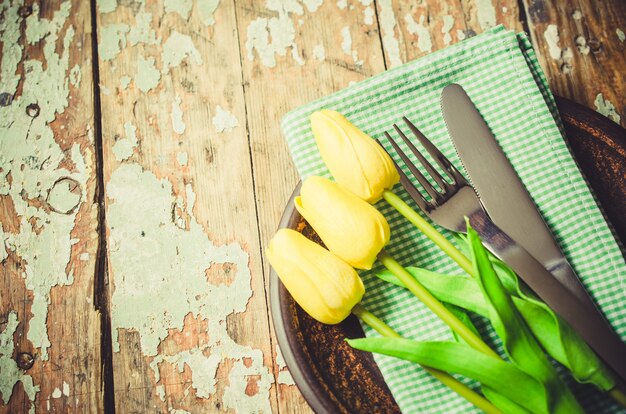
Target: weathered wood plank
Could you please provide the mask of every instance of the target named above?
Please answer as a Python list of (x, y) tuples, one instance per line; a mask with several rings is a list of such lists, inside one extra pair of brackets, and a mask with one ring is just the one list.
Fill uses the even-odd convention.
[(262, 410), (267, 413), (276, 409), (275, 381), (259, 246), (248, 143), (234, 5), (234, 1), (208, 2), (160, 1), (122, 5), (99, 2), (98, 25), (105, 172), (108, 260), (112, 291), (111, 306), (116, 402), (118, 412), (166, 412), (176, 410), (199, 412)]
[(572, 0), (556, 2), (548, 2), (541, 0), (525, 0), (524, 4), (532, 40), (553, 92), (597, 110), (626, 127), (626, 82), (624, 78), (624, 69), (626, 65), (626, 2), (618, 0), (598, 2)]
[(491, 1), (469, 0), (443, 2), (432, 0), (417, 3), (409, 2), (392, 2), (388, 0), (379, 0), (377, 3), (386, 61), (389, 67), (394, 67), (448, 46), (480, 33), (500, 23), (513, 30), (522, 30), (517, 2), (512, 0)]
[[(262, 247), (265, 247), (273, 234), (287, 199), (296, 185), (297, 177), (279, 126), (279, 120), (290, 109), (348, 86), (351, 82), (362, 80), (384, 70), (384, 65), (375, 13), (375, 4), (371, 1), (286, 1), (271, 2), (246, 0), (237, 3), (237, 26), (240, 36), (246, 106)], [(279, 385), (279, 407), (282, 412), (294, 413), (311, 411), (296, 388), (288, 379)], [(269, 273), (269, 264), (264, 260), (266, 280)]]
[(76, 1), (38, 3), (17, 1), (5, 2), (0, 5), (0, 42), (2, 46), (0, 69), (0, 250), (1, 269), (0, 294), (0, 412), (18, 412), (56, 410), (76, 412), (102, 412), (100, 344), (100, 321), (93, 302), (97, 244), (97, 211), (94, 201), (96, 179), (92, 92), (90, 4), (86, 2)]

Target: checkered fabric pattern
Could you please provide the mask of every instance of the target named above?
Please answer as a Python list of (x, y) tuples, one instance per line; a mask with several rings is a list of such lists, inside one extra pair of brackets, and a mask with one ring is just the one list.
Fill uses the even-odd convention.
[[(300, 175), (304, 178), (311, 175), (331, 177), (320, 157), (309, 125), (309, 115), (315, 110), (326, 108), (340, 111), (353, 123), (373, 137), (379, 138), (405, 115), (462, 171), (442, 118), (439, 101), (442, 88), (453, 81), (463, 86), (483, 116), (510, 160), (582, 281), (620, 335), (626, 340), (626, 266), (615, 238), (568, 149), (561, 134), (561, 126), (555, 103), (526, 34), (517, 34), (497, 26), (490, 31), (371, 78), (290, 112), (282, 119), (282, 129)], [(451, 340), (449, 329), (433, 314), (405, 290), (378, 280), (372, 273), (381, 270), (380, 265), (371, 271), (361, 273), (367, 288), (364, 305), (405, 337), (423, 340)], [(395, 398), (403, 412), (445, 413), (474, 412), (475, 408), (427, 374), (418, 366), (398, 359), (375, 355), (376, 360)], [(462, 272), (450, 259), (382, 200), (376, 206), (390, 222), (392, 239), (386, 250), (405, 266), (414, 265), (441, 272), (456, 273)], [(595, 413), (612, 413), (620, 410), (608, 398), (591, 387), (578, 384), (566, 376), (568, 382), (586, 410)], [(502, 351), (497, 339), (486, 321), (476, 319), (476, 324), (493, 345)], [(393, 190), (413, 207), (418, 208), (399, 185)], [(370, 328), (364, 327), (367, 335), (377, 336)]]

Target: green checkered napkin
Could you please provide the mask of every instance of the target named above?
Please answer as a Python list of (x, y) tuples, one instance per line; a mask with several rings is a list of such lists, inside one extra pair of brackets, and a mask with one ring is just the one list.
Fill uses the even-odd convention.
[[(405, 115), (448, 157), (461, 167), (447, 133), (438, 102), (442, 88), (452, 82), (461, 84), (478, 108), (527, 188), (579, 276), (622, 338), (626, 340), (626, 265), (614, 236), (562, 138), (556, 106), (526, 34), (516, 34), (499, 26), (485, 33), (369, 79), (292, 111), (282, 119), (282, 128), (298, 171), (303, 178), (312, 175), (331, 177), (320, 157), (309, 125), (309, 115), (315, 110), (326, 108), (339, 111), (358, 127), (374, 137), (380, 137)], [(451, 340), (449, 329), (424, 306), (405, 290), (378, 280), (372, 273), (381, 269), (379, 265), (370, 272), (360, 272), (366, 285), (365, 306), (388, 323), (403, 336), (423, 340)], [(476, 411), (471, 405), (413, 364), (386, 356), (374, 356), (402, 412), (453, 413)], [(391, 224), (391, 241), (387, 251), (404, 265), (415, 265), (439, 272), (461, 273), (460, 269), (444, 254), (382, 200), (376, 205)], [(589, 386), (582, 386), (569, 379), (569, 383), (586, 410), (591, 413), (619, 412), (619, 408), (606, 397)], [(480, 329), (502, 353), (503, 350), (485, 320), (475, 320)], [(394, 191), (417, 210), (416, 206), (398, 184)], [(364, 327), (366, 335), (377, 336), (370, 328)]]

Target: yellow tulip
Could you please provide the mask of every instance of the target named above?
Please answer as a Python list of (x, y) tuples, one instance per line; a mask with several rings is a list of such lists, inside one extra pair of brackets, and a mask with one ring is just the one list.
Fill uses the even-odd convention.
[(321, 110), (311, 114), (311, 126), (322, 158), (336, 181), (364, 200), (373, 203), (381, 199), (383, 191), (391, 188), (401, 180), (391, 158), (374, 140), (351, 123), (342, 115), (336, 111), (326, 110)]
[(389, 225), (384, 217), (374, 207), (333, 181), (320, 177), (312, 176), (305, 180), (301, 189), (300, 196), (295, 199), (296, 208), (315, 230), (329, 250), (352, 266), (361, 269), (371, 269), (378, 254), (388, 242), (390, 237)]
[(280, 229), (270, 242), (267, 252), (268, 259), (281, 280), (294, 299), (307, 313), (320, 322), (328, 324), (337, 324), (344, 320), (361, 300), (364, 294), (364, 285), (354, 269), (326, 249), (297, 232), (289, 229)]

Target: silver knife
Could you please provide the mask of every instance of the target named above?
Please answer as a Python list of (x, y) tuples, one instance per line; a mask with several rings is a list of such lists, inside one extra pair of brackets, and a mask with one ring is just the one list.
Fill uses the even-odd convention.
[(590, 310), (597, 311), (596, 305), (569, 264), (524, 186), (477, 109), (461, 86), (452, 83), (444, 88), (441, 98), (442, 111), (449, 133), (459, 157), (487, 213), (495, 224), (529, 252), (553, 274), (555, 278), (576, 296), (582, 304)]
[[(617, 375), (617, 386), (624, 391), (626, 384), (626, 345), (608, 323), (586, 292), (563, 256), (525, 189), (497, 143), (489, 128), (476, 108), (461, 86), (453, 84), (445, 87), (442, 93), (441, 104), (444, 119), (459, 156), (482, 203), (496, 227), (490, 228), (486, 220), (484, 234), (480, 234), (490, 240), (490, 232), (492, 239), (500, 230), (501, 243), (487, 243), (499, 250), (497, 255), (514, 269), (522, 279), (562, 317), (566, 320), (612, 369)], [(541, 262), (537, 260), (530, 251), (537, 252), (536, 244), (551, 252), (538, 251)], [(548, 267), (557, 274), (547, 272)], [(525, 231), (526, 226), (534, 230)], [(518, 226), (514, 222), (525, 223)], [(508, 209), (514, 212), (509, 214)]]

